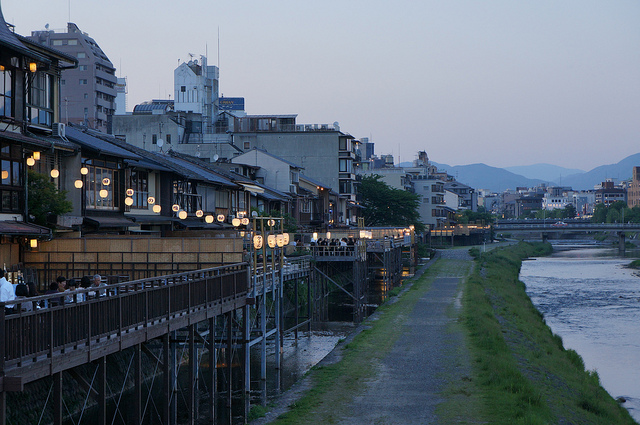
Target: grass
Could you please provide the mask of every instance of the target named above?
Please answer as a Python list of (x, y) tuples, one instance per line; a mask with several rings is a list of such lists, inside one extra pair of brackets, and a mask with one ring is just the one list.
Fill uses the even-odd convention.
[(463, 304), (464, 308), (463, 318), (470, 337), (470, 345), (477, 377), (477, 385), (483, 396), (486, 412), (492, 424), (539, 424), (562, 423), (598, 424), (635, 424), (627, 412), (601, 387), (596, 372), (585, 371), (583, 361), (575, 351), (564, 349), (560, 338), (552, 333), (526, 294), (524, 284), (517, 279), (522, 258), (545, 254), (550, 248), (544, 244), (521, 243), (508, 249), (499, 249), (479, 256), (476, 269), (469, 280)]

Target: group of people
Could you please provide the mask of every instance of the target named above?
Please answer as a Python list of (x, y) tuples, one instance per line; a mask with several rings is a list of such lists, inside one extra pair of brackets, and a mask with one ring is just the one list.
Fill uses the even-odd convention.
[(344, 237), (341, 239), (334, 238), (332, 239), (324, 238), (320, 238), (316, 241), (312, 240), (310, 245), (313, 247), (318, 246), (318, 252), (321, 256), (324, 253), (341, 252), (354, 251), (355, 241), (353, 238), (348, 238)]
[[(77, 292), (75, 291), (80, 288), (87, 289), (94, 287), (96, 288), (105, 285), (102, 281), (102, 277), (98, 274), (94, 275), (93, 278), (86, 276), (82, 277), (78, 285), (77, 279), (71, 279), (67, 280), (64, 276), (60, 276), (53, 282), (49, 283), (49, 289), (43, 294), (39, 294), (35, 283), (31, 282), (24, 284), (13, 285), (4, 276), (4, 270), (0, 269), (0, 302), (5, 302), (5, 314), (9, 314), (21, 311), (26, 312), (41, 308), (49, 307), (53, 307), (67, 303), (80, 302), (84, 301), (88, 298), (106, 295), (106, 290), (85, 291)], [(27, 299), (41, 295), (49, 295), (52, 294), (60, 294), (60, 297), (53, 297), (37, 302), (27, 301)], [(12, 301), (18, 301), (15, 305)]]

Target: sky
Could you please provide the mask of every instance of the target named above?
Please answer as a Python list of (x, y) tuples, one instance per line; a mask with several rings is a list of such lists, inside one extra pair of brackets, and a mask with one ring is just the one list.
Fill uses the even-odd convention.
[(297, 114), (298, 124), (339, 123), (341, 130), (359, 138), (368, 137), (375, 145), (375, 154), (393, 154), (396, 162), (415, 160), (418, 151), (425, 150), (432, 161), (452, 165), (480, 163), (500, 167), (548, 163), (587, 171), (599, 165), (615, 163), (640, 151), (640, 5), (639, 0), (486, 0), (322, 0), (295, 1), (135, 0), (2, 0), (1, 5), (5, 20), (22, 36), (41, 29), (65, 30), (70, 20), (95, 40), (116, 67), (118, 76), (127, 78), (129, 111), (136, 104), (153, 99), (173, 97), (173, 70), (191, 54), (208, 56), (208, 64), (220, 66), (220, 93), (228, 97), (244, 97), (247, 114)]

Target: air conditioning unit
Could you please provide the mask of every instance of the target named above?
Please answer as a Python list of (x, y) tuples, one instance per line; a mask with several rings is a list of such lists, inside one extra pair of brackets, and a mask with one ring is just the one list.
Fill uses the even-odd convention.
[(293, 184), (291, 184), (290, 187), (289, 192), (291, 193), (295, 193), (293, 194), (297, 193), (297, 186)]
[(59, 137), (64, 138), (65, 136), (65, 128), (66, 128), (64, 123), (53, 123), (52, 130), (52, 135), (55, 137)]

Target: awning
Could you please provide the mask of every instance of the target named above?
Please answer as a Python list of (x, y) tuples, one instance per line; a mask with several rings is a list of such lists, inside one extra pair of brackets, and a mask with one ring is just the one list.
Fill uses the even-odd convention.
[(244, 188), (250, 192), (255, 193), (264, 193), (265, 190), (262, 188), (258, 186), (251, 184), (240, 182), (237, 183), (239, 184), (244, 187)]
[(23, 222), (8, 220), (6, 221), (0, 221), (0, 235), (15, 236), (29, 236), (33, 237), (42, 236), (51, 236), (51, 231), (49, 228), (33, 224)]
[(101, 229), (104, 228), (121, 228), (125, 227), (134, 226), (135, 224), (133, 221), (123, 217), (84, 217), (84, 223), (89, 225), (96, 226)]

